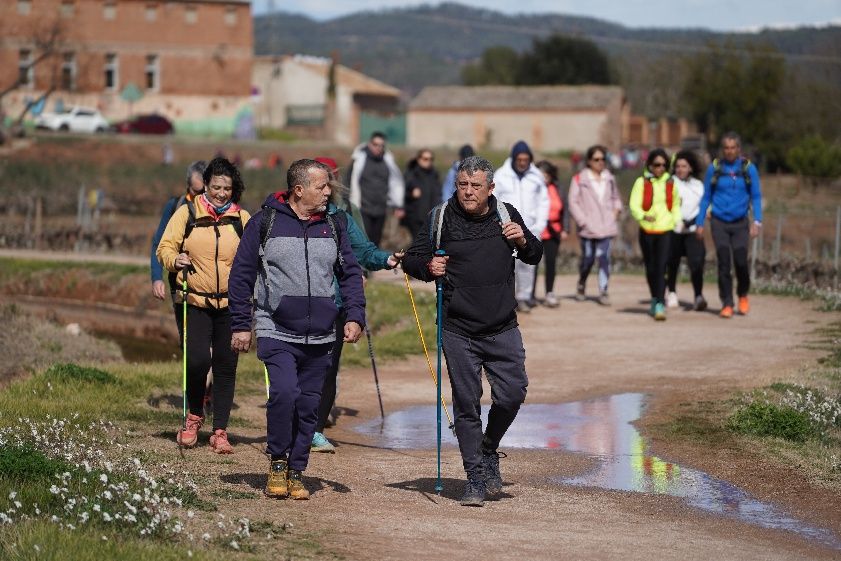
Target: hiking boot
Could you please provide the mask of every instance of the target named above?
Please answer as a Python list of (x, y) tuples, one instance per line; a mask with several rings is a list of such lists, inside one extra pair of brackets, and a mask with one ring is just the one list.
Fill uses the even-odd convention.
[(312, 439), (311, 448), (311, 452), (335, 453), (335, 448), (330, 442), (323, 434), (319, 432), (315, 432)]
[(728, 305), (722, 308), (719, 314), (720, 317), (723, 318), (727, 319), (732, 318), (733, 314), (734, 314), (733, 307)]
[(290, 469), (288, 473), (287, 484), (288, 485), (289, 497), (296, 500), (308, 500), (310, 495), (309, 491), (305, 487), (302, 480), (302, 471)]
[(557, 297), (553, 292), (547, 293), (543, 302), (545, 306), (552, 308), (559, 307), (560, 303)]
[(288, 497), (288, 486), (287, 482), (288, 472), (288, 465), (287, 460), (283, 459), (271, 461), (267, 484), (264, 491), (265, 495), (270, 497), (283, 498)]
[(233, 454), (233, 449), (230, 443), (225, 429), (216, 429), (210, 439), (210, 447), (213, 452), (219, 454)]
[(524, 301), (518, 301), (517, 308), (517, 312), (520, 313), (530, 313), (531, 311), (531, 306), (529, 306), (528, 302), (523, 300)]
[(486, 493), (491, 496), (496, 495), (501, 493), (503, 489), (503, 484), (500, 472), (499, 463), (499, 459), (507, 456), (503, 453), (497, 452), (482, 452), (482, 463), (484, 475), (484, 481), (486, 488)]
[(743, 315), (747, 315), (750, 310), (750, 306), (749, 301), (747, 296), (739, 297), (738, 304), (738, 310), (739, 314)]
[(185, 425), (178, 430), (176, 439), (179, 445), (190, 448), (197, 444), (198, 432), (203, 425), (204, 417), (188, 413)]
[(586, 300), (585, 292), (585, 288), (584, 284), (580, 283), (578, 283), (576, 288), (576, 292), (575, 299), (580, 302), (582, 302)]
[(600, 305), (605, 306), (610, 306), (611, 304), (609, 296), (607, 292), (605, 291), (606, 292), (601, 292), (597, 300)]
[(704, 295), (698, 295), (695, 299), (693, 309), (696, 311), (702, 311), (706, 310), (708, 306), (707, 302), (703, 296)]
[(459, 503), (463, 506), (475, 506), (480, 507), (484, 505), (484, 500), (486, 492), (486, 483), (481, 475), (474, 475), (469, 477), (465, 486), (464, 493)]
[(666, 307), (671, 308), (677, 308), (679, 305), (679, 301), (676, 292), (668, 292), (666, 299)]
[(661, 302), (657, 302), (654, 307), (654, 312), (653, 316), (656, 321), (666, 321), (666, 310), (665, 305)]

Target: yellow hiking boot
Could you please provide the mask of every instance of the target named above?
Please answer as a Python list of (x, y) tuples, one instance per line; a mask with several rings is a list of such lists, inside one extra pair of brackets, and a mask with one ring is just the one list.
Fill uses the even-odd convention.
[(298, 470), (289, 470), (288, 477), (288, 483), (289, 497), (296, 500), (308, 500), (310, 495), (309, 491), (305, 487), (302, 480), (302, 473)]
[(283, 498), (288, 497), (288, 486), (287, 482), (288, 472), (288, 467), (287, 460), (282, 459), (271, 461), (267, 484), (265, 490), (265, 494), (270, 497)]

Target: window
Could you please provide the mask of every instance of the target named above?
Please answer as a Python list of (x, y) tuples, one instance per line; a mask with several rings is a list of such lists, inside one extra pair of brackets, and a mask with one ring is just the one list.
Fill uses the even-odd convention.
[(147, 4), (145, 10), (145, 17), (146, 21), (153, 22), (157, 20), (157, 4)]
[(61, 17), (66, 18), (70, 18), (74, 16), (75, 10), (75, 4), (73, 0), (62, 0), (60, 8), (60, 13)]
[(235, 26), (238, 20), (237, 11), (237, 7), (228, 7), (225, 12), (224, 21), (227, 25), (231, 26)]
[(31, 12), (31, 0), (17, 0), (17, 10), (18, 14), (23, 15), (29, 15)]
[(146, 60), (145, 74), (146, 80), (146, 90), (158, 91), (159, 87), (159, 59), (157, 55), (147, 55)]
[(61, 69), (61, 89), (68, 91), (71, 91), (75, 89), (76, 73), (76, 65), (75, 54), (71, 52), (63, 53), (63, 59)]
[(105, 55), (104, 76), (104, 83), (106, 91), (116, 91), (118, 88), (118, 59), (116, 54), (110, 53)]
[(116, 19), (116, 5), (114, 1), (106, 1), (103, 5), (103, 18), (106, 20), (110, 20), (112, 21)]
[(34, 70), (32, 66), (32, 51), (28, 49), (21, 49), (19, 52), (19, 82), (22, 87), (34, 87)]
[(195, 6), (185, 6), (185, 22), (188, 24), (196, 24), (198, 19), (197, 14), (197, 10)]

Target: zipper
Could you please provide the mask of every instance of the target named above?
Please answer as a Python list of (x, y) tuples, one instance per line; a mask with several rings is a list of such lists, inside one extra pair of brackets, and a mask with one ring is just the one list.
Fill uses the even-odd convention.
[(219, 241), (221, 234), (218, 227), (218, 220), (214, 223), (215, 241), (215, 256), (214, 260), (216, 277), (216, 293), (217, 307), (221, 304), (220, 291), (220, 283), (219, 260)]
[(307, 282), (307, 325), (304, 344), (309, 344), (309, 337), (311, 326), (311, 283), (308, 252), (308, 225), (304, 224), (304, 222), (299, 219), (304, 230), (304, 241), (305, 263)]

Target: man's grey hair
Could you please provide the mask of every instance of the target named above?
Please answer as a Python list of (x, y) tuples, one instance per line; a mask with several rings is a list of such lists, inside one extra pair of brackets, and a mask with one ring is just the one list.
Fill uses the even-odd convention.
[(188, 190), (190, 189), (192, 176), (197, 173), (201, 177), (202, 177), (207, 166), (207, 162), (203, 160), (198, 160), (193, 162), (188, 166), (186, 174), (186, 185)]
[(486, 159), (480, 156), (471, 156), (462, 160), (457, 167), (457, 174), (465, 172), (469, 177), (480, 171), (485, 172), (486, 180), (486, 184), (489, 185), (493, 183), (494, 169), (493, 165)]
[(733, 131), (728, 131), (722, 135), (721, 140), (722, 146), (726, 140), (731, 140), (736, 142), (737, 146), (741, 147), (742, 144), (740, 135)]
[(292, 163), (287, 171), (287, 188), (290, 192), (294, 186), (299, 185), (305, 187), (309, 187), (310, 181), (309, 170), (313, 168), (320, 169), (326, 172), (329, 178), (331, 174), (330, 168), (326, 165), (312, 159), (301, 159)]

